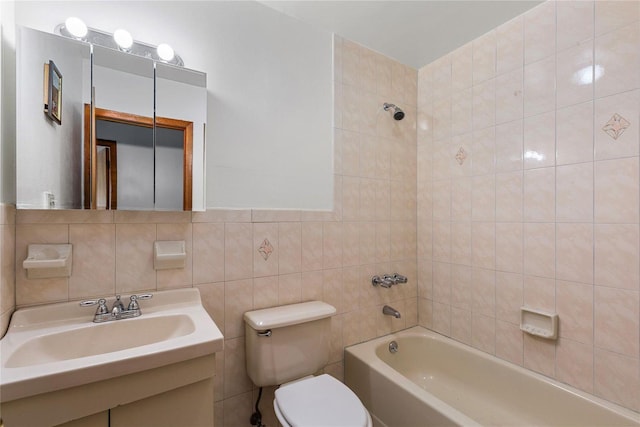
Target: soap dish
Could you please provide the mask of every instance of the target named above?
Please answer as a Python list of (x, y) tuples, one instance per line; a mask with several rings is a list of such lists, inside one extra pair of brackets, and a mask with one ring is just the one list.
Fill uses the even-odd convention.
[(185, 241), (156, 241), (154, 245), (154, 266), (155, 270), (172, 269), (179, 269), (185, 267), (186, 254), (185, 245)]
[(558, 336), (558, 315), (555, 313), (550, 313), (525, 307), (521, 307), (521, 318), (520, 329), (526, 333), (546, 339), (556, 340)]
[(23, 268), (27, 270), (27, 275), (28, 279), (33, 279), (63, 277), (68, 277), (71, 275), (72, 261), (72, 244), (33, 244), (28, 246), (28, 253), (27, 257), (23, 262)]

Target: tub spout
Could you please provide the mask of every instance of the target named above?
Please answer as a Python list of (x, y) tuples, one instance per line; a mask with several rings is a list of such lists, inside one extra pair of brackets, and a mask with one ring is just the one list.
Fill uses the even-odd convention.
[(401, 316), (400, 312), (391, 307), (387, 305), (385, 305), (382, 311), (384, 315), (389, 315), (394, 317), (398, 319), (402, 317)]

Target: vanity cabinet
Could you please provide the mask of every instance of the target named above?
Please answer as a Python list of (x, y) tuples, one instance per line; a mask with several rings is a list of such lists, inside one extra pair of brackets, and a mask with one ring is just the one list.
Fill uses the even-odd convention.
[(2, 417), (5, 427), (48, 427), (52, 426), (65, 427), (171, 427), (180, 426), (209, 427), (213, 426), (215, 357), (213, 354), (153, 369), (145, 370), (132, 374), (7, 402), (2, 404)]

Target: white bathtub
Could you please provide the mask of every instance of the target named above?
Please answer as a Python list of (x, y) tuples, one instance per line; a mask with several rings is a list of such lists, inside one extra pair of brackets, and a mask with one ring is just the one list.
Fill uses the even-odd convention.
[[(640, 426), (640, 414), (631, 411), (489, 355), (420, 327), (415, 327), (401, 332), (350, 347), (345, 350), (345, 382), (359, 397), (370, 412), (376, 426), (440, 426), (445, 425), (482, 426)], [(397, 341), (398, 351), (392, 354), (388, 348), (391, 341)]]

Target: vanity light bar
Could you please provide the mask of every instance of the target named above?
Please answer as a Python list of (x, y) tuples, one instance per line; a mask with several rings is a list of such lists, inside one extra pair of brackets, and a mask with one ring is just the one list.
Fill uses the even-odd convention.
[[(182, 58), (167, 44), (163, 44), (156, 46), (139, 41), (133, 40), (127, 31), (120, 29), (116, 31), (119, 40), (126, 39), (131, 42), (120, 46), (116, 41), (113, 34), (85, 26), (86, 32), (84, 36), (80, 36), (74, 29), (71, 24), (77, 25), (78, 21), (84, 25), (78, 18), (69, 18), (63, 23), (56, 26), (54, 32), (65, 37), (90, 43), (96, 45), (118, 50), (157, 61), (179, 66), (185, 66)], [(165, 53), (170, 52), (172, 56)]]

